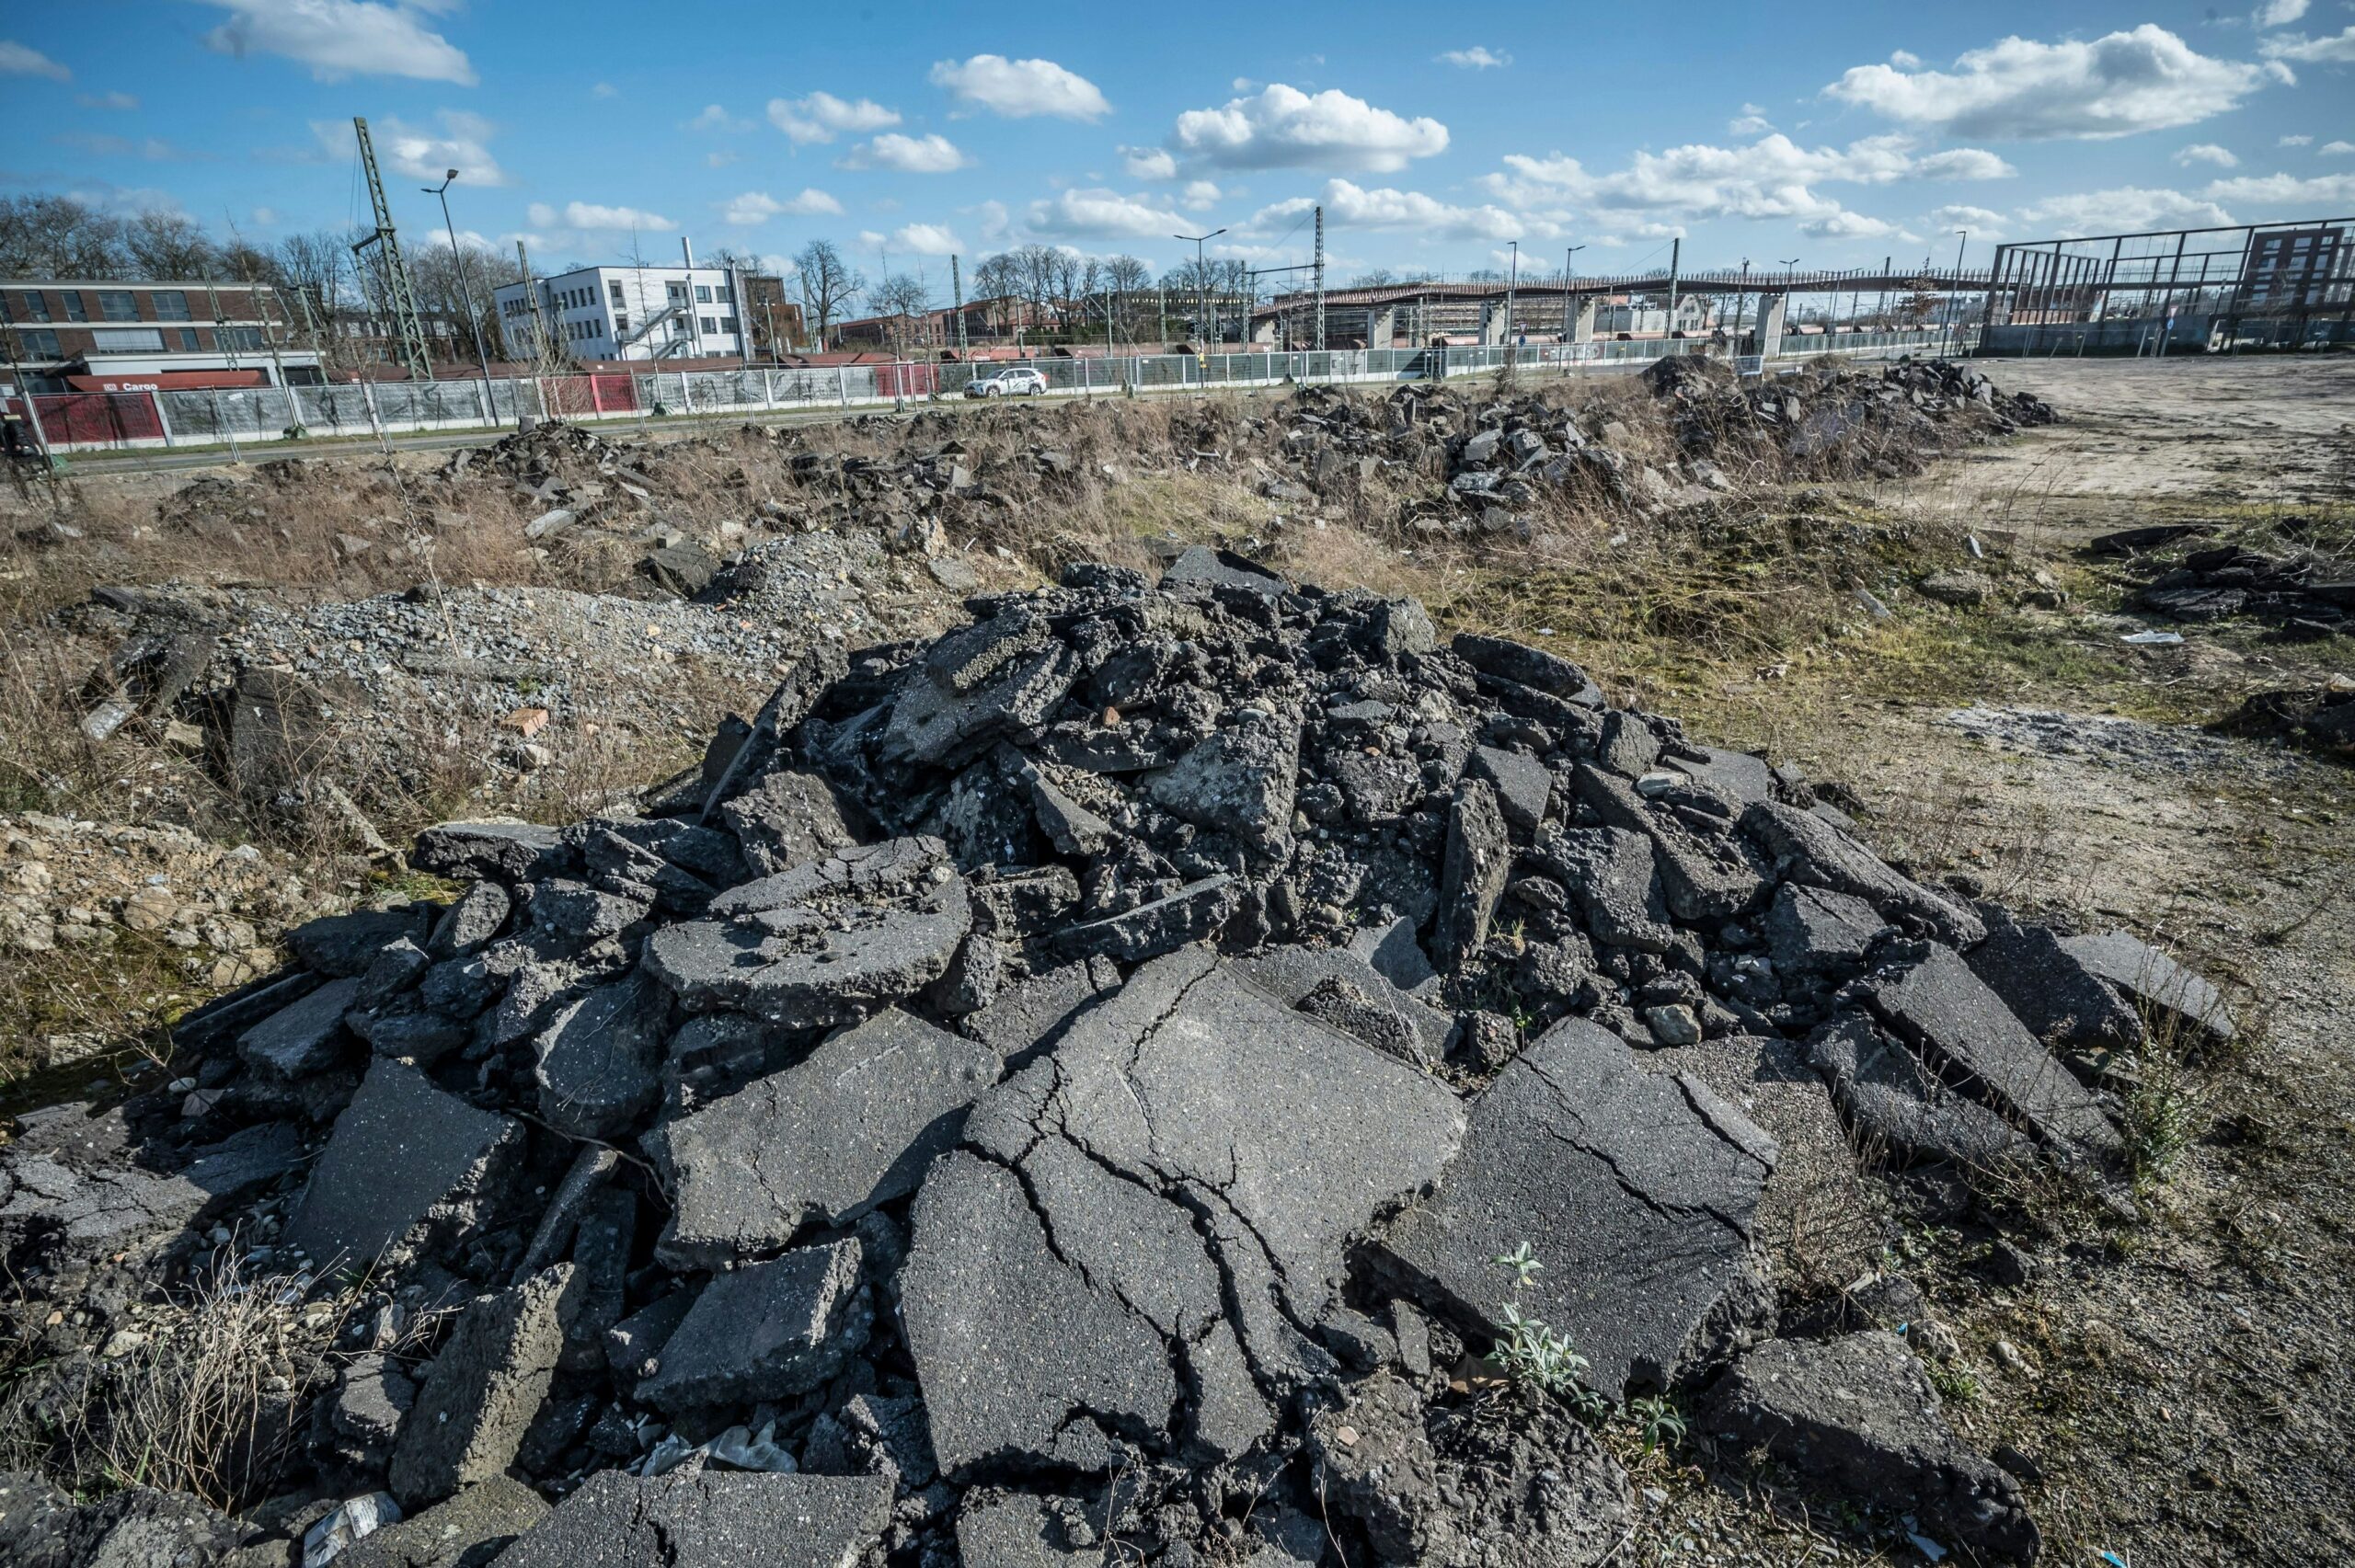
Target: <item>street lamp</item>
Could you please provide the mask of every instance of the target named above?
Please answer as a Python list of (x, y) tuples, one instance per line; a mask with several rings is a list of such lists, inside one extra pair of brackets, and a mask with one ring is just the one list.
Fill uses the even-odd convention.
[(1963, 259), (1969, 234), (1968, 229), (1958, 229), (1959, 240), (1956, 268), (1955, 289), (1949, 292), (1947, 327), (1949, 353), (1953, 349), (1953, 339), (1959, 314), (1959, 292), (1962, 280), (1961, 277)]
[(1565, 288), (1563, 304), (1564, 315), (1560, 340), (1566, 344), (1570, 342), (1574, 311), (1574, 302), (1569, 284), (1574, 281), (1573, 258), (1578, 251), (1588, 247), (1584, 245), (1566, 246)]
[(438, 187), (420, 188), (427, 193), (435, 194), (442, 203), (454, 266), (458, 273), (470, 323), (470, 332), (477, 350), (478, 364), (485, 387), (487, 420), (496, 420), (493, 383), (483, 338), (482, 317), (472, 296), (470, 278), (456, 240), (446, 197), (447, 189), (459, 176), (460, 170), (447, 169), (444, 181)]
[(1514, 313), (1518, 267), (1518, 239), (1510, 242), (1511, 255), (1505, 317), (1505, 343), (1508, 365), (1511, 362), (1514, 339)]
[(1204, 259), (1203, 246), (1209, 238), (1215, 237), (1228, 231), (1223, 228), (1200, 236), (1173, 235), (1177, 240), (1197, 244), (1197, 269), (1196, 276), (1198, 299), (1197, 305), (1196, 326), (1198, 334), (1201, 332), (1208, 309), (1206, 302), (1206, 263)]
[(1737, 292), (1737, 318), (1733, 340), (1734, 351), (1737, 355), (1740, 354), (1748, 298), (1747, 279), (1751, 265), (1750, 258), (1744, 257), (1740, 263), (1740, 280)]

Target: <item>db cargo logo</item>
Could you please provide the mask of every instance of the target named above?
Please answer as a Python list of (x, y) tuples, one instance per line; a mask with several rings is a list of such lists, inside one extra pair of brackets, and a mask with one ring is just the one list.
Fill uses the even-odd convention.
[(109, 380), (102, 383), (101, 390), (108, 392), (155, 392), (162, 390), (160, 383), (155, 382), (133, 383), (130, 382), (118, 382)]

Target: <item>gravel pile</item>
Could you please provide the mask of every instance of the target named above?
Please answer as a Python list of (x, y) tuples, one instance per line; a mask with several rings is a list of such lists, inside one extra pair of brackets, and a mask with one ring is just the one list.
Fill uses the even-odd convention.
[[(295, 1276), (289, 1303), (370, 1267), (357, 1320), (275, 1373), (286, 1445), (269, 1515), (140, 1526), (201, 1564), (314, 1529), (358, 1538), (337, 1562), (738, 1562), (769, 1550), (809, 1563), (1602, 1563), (1637, 1504), (1593, 1424), (1624, 1401), (1671, 1391), (1734, 1475), (1764, 1448), (1783, 1482), (1853, 1499), (1882, 1524), (1985, 1557), (2033, 1557), (2039, 1540), (2018, 1482), (1957, 1437), (1914, 1352), (1921, 1298), (1878, 1266), (1892, 1203), (1968, 1205), (1962, 1172), (2042, 1167), (2108, 1194), (2122, 1146), (2108, 1078), (2156, 1015), (2225, 1038), (2235, 1026), (2212, 989), (2130, 936), (2027, 925), (1882, 864), (1799, 781), (1607, 699), (1572, 663), (1478, 635), (1442, 639), (1418, 603), (1296, 588), (1238, 558), (1193, 550), (1161, 577), (1078, 565), (1053, 589), (971, 599), (972, 624), (933, 641), (802, 655), (762, 709), (631, 817), (447, 823), (419, 835), (412, 863), (464, 885), (458, 898), (316, 921), (291, 934), (296, 963), (182, 1022), (176, 1084), (87, 1121), (52, 1116), (0, 1157), (0, 1244), (28, 1291), (16, 1325), (53, 1379), (88, 1379), (104, 1411), (109, 1345), (236, 1228), (247, 1279)], [(1784, 1258), (1829, 1213), (1847, 1221), (1839, 1300), (1798, 1294)], [(0, 1521), (0, 1549), (128, 1527), (47, 1494)]]

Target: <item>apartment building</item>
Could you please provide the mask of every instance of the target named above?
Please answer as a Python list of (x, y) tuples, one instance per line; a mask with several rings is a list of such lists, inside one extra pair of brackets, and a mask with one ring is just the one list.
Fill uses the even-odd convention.
[(286, 383), (307, 385), (323, 380), (316, 353), (297, 347), (301, 330), (277, 290), (265, 285), (217, 285), (205, 282), (71, 280), (0, 280), (0, 329), (17, 372), (35, 393), (152, 390), (167, 387), (277, 384), (281, 369)]

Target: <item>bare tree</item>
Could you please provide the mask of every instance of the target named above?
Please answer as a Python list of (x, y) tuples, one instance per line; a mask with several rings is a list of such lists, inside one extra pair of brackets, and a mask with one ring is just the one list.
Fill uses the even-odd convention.
[(122, 240), (128, 261), (138, 275), (152, 280), (201, 279), (220, 269), (219, 250), (193, 220), (176, 213), (147, 212), (137, 214), (124, 225)]
[(1350, 280), (1350, 287), (1361, 288), (1377, 287), (1393, 284), (1398, 280), (1393, 271), (1386, 268), (1375, 268), (1354, 276)]
[(21, 278), (64, 279), (105, 279), (121, 275), (125, 260), (121, 221), (68, 197), (33, 194), (0, 198), (0, 273)]
[(1024, 289), (1022, 270), (1015, 253), (1007, 252), (984, 258), (974, 270), (972, 293), (977, 300), (989, 302), (986, 316), (987, 330), (995, 336), (1004, 336), (1007, 329), (1005, 300), (1023, 294)]
[(880, 315), (898, 318), (889, 323), (895, 349), (904, 353), (920, 317), (930, 306), (930, 291), (925, 284), (914, 276), (904, 273), (888, 276), (868, 293), (870, 306)]
[(849, 300), (866, 290), (866, 280), (830, 240), (812, 239), (793, 258), (807, 315), (813, 320), (821, 347), (836, 315), (842, 311)]

